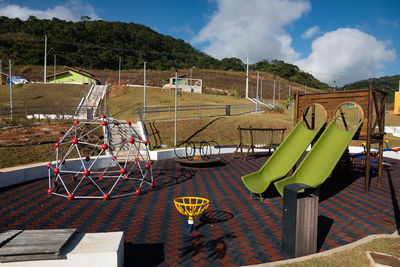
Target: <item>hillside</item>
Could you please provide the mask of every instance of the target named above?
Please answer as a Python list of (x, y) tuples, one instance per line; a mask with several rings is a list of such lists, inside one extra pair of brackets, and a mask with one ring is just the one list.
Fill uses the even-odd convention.
[[(91, 21), (69, 22), (54, 18), (49, 20), (32, 17), (25, 21), (18, 19), (12, 19), (2, 16), (0, 20), (0, 58), (6, 63), (10, 54), (13, 60), (13, 65), (30, 66), (36, 66), (43, 65), (44, 57), (45, 35), (47, 35), (48, 58), (47, 62), (49, 66), (54, 64), (54, 54), (58, 65), (77, 66), (84, 68), (102, 70), (106, 69), (117, 70), (119, 65), (119, 58), (121, 58), (121, 70), (143, 69), (143, 61), (147, 61), (147, 69), (157, 70), (186, 69), (194, 67), (201, 69), (208, 69), (228, 71), (244, 72), (244, 64), (239, 58), (225, 58), (221, 60), (216, 59), (194, 48), (183, 40), (160, 34), (146, 26), (140, 24), (102, 21)], [(277, 60), (268, 61), (263, 60), (248, 67), (253, 71), (262, 71), (277, 75), (288, 80), (319, 89), (329, 89), (328, 85), (317, 80), (311, 75), (300, 70), (297, 66)], [(7, 65), (3, 64), (3, 71), (7, 71)], [(36, 74), (37, 80), (42, 76)]]
[(379, 78), (374, 78), (358, 81), (353, 83), (347, 84), (340, 88), (338, 89), (345, 90), (364, 89), (369, 87), (370, 83), (371, 84), (376, 88), (381, 89), (385, 89), (388, 93), (388, 97), (387, 102), (392, 103), (393, 103), (394, 99), (394, 95), (393, 97), (395, 91), (399, 91), (399, 87), (400, 75), (395, 75), (393, 76), (387, 76)]
[[(196, 79), (202, 79), (203, 83), (203, 92), (210, 94), (229, 95), (239, 97), (244, 97), (246, 85), (245, 80), (247, 75), (243, 72), (215, 70), (192, 68), (192, 77)], [(169, 78), (175, 76), (175, 70), (147, 70), (146, 75), (146, 85), (160, 87)], [(13, 66), (14, 72), (34, 82), (43, 80), (43, 66)], [(273, 83), (274, 75), (267, 72), (260, 72), (260, 80), (263, 79), (262, 83), (259, 84), (259, 98), (273, 99)], [(138, 70), (122, 70), (120, 76), (121, 80), (121, 84), (128, 84), (143, 85), (143, 69)], [(98, 76), (103, 83), (107, 80), (108, 84), (118, 85), (118, 71), (110, 70), (106, 70), (86, 69)], [(276, 75), (276, 98), (279, 99), (279, 86), (281, 89), (280, 99), (286, 99), (289, 92), (289, 81)], [(251, 97), (255, 97), (257, 84), (257, 74), (254, 70), (249, 72), (249, 91)], [(304, 85), (293, 82), (291, 82), (291, 95), (297, 90), (304, 90)], [(178, 69), (178, 75), (185, 75), (190, 76), (190, 69)], [(48, 66), (47, 73), (52, 75), (53, 71), (53, 66)], [(56, 71), (62, 71), (64, 66), (59, 66)], [(307, 91), (312, 91), (317, 90), (307, 86)]]
[(145, 26), (133, 23), (94, 21), (68, 22), (54, 18), (49, 20), (32, 17), (25, 21), (18, 19), (10, 19), (6, 17), (0, 17), (0, 45), (2, 52), (2, 58), (6, 58), (9, 49), (12, 53), (16, 65), (28, 64), (33, 65), (42, 65), (44, 54), (44, 37), (47, 33), (48, 48), (50, 52), (49, 60), (51, 63), (53, 54), (58, 54), (57, 64), (86, 67), (101, 69), (117, 69), (119, 56), (123, 58), (122, 68), (141, 68), (144, 60), (148, 61), (149, 68), (158, 69), (169, 69), (177, 62), (183, 66), (200, 66), (207, 67), (217, 60), (197, 50), (184, 41), (160, 34)]

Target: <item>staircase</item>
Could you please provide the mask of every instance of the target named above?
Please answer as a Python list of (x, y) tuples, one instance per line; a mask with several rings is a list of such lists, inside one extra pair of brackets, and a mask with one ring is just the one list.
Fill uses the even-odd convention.
[[(267, 107), (271, 109), (275, 109), (276, 107), (275, 105), (261, 102), (262, 101), (258, 100), (258, 104), (260, 104)], [(254, 103), (257, 103), (257, 99), (256, 98), (252, 98), (248, 97), (248, 99)]]
[[(104, 98), (106, 91), (106, 87), (108, 86), (102, 85), (92, 85), (87, 95), (84, 99), (80, 104), (78, 108), (77, 117), (81, 119), (92, 119), (96, 113), (98, 106), (99, 108), (100, 101)], [(91, 109), (91, 111), (88, 115), (88, 109)]]
[(109, 140), (109, 144), (113, 144), (110, 148), (114, 156), (117, 156), (118, 161), (125, 161), (128, 157), (128, 161), (135, 160), (137, 157), (141, 160), (150, 160), (149, 155), (143, 143), (135, 142), (136, 146), (132, 145), (131, 149), (131, 153), (129, 155), (129, 150), (130, 144), (128, 141), (131, 136), (136, 140), (138, 136), (144, 141), (146, 139), (141, 122), (136, 122), (138, 123), (134, 123), (130, 126), (124, 123), (118, 125), (114, 125), (110, 130)]

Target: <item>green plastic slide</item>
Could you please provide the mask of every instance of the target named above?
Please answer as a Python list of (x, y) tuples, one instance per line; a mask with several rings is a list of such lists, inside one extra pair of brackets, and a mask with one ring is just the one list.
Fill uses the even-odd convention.
[(242, 176), (242, 180), (251, 193), (253, 193), (261, 195), (268, 187), (270, 183), (287, 175), (289, 172), (295, 165), (304, 152), (311, 143), (326, 122), (324, 122), (318, 130), (309, 130), (303, 121), (300, 121), (293, 129), (285, 139), (262, 167), (259, 171)]
[(339, 129), (335, 121), (331, 121), (328, 126), (310, 151), (298, 167), (292, 176), (285, 178), (274, 183), (281, 196), (283, 196), (283, 192), (284, 186), (294, 183), (302, 183), (310, 186), (317, 187), (321, 185), (329, 176), (333, 170), (361, 125), (362, 121), (357, 125), (353, 131), (346, 131)]

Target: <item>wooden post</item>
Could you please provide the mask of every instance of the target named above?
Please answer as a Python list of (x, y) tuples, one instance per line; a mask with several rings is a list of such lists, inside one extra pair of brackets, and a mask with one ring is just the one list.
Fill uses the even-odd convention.
[[(385, 114), (386, 99), (386, 95), (380, 93), (382, 96), (380, 105), (379, 114), (377, 114), (377, 118), (379, 119), (378, 123), (379, 127), (379, 132), (382, 133), (384, 132)], [(383, 135), (380, 141), (379, 148), (378, 171), (378, 187), (381, 188), (382, 184), (382, 173), (383, 157), (384, 139), (384, 135)]]
[(367, 118), (368, 116), (367, 131), (366, 154), (366, 158), (365, 177), (365, 192), (369, 192), (370, 184), (370, 159), (371, 139), (372, 130), (371, 127), (372, 122), (373, 94), (372, 85), (370, 85), (368, 95), (369, 102), (368, 105), (368, 113)]
[[(295, 183), (287, 185), (284, 189), (283, 204), (282, 227), (282, 250), (283, 254), (290, 258), (294, 258), (312, 254), (317, 252), (318, 222), (318, 218), (319, 194), (318, 189), (302, 184)], [(304, 193), (300, 194), (297, 192), (304, 189)]]
[(248, 155), (251, 149), (253, 157), (254, 159), (255, 157), (254, 148), (254, 144), (253, 131), (252, 126), (250, 126), (250, 137), (251, 143), (247, 154), (246, 157), (246, 159)]
[(312, 105), (312, 114), (311, 125), (311, 129), (314, 130), (315, 128), (315, 105)]

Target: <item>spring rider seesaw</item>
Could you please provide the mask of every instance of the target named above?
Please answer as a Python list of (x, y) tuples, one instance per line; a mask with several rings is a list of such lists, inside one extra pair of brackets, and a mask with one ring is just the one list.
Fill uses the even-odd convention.
[(201, 214), (208, 208), (209, 204), (209, 200), (204, 198), (196, 197), (179, 197), (174, 200), (174, 203), (177, 210), (182, 214), (188, 216), (188, 224), (186, 228), (187, 235), (196, 230), (194, 226), (194, 216), (200, 215)]

